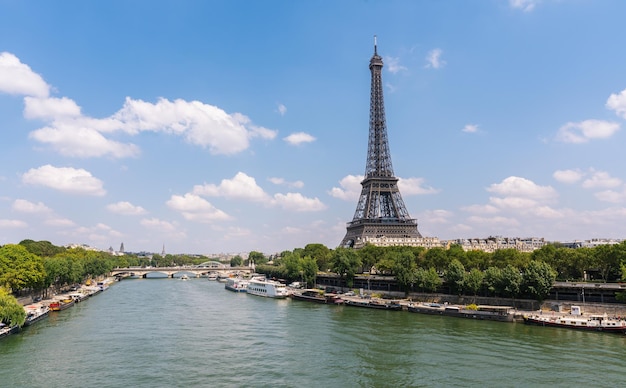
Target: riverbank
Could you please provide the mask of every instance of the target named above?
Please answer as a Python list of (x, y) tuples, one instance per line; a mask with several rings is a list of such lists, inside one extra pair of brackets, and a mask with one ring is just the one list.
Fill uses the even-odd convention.
[(105, 278), (94, 285), (88, 284), (83, 284), (71, 287), (69, 291), (60, 293), (52, 293), (52, 297), (40, 300), (31, 296), (22, 297), (17, 299), (24, 309), (26, 313), (26, 321), (22, 327), (17, 326), (7, 327), (4, 325), (0, 329), (0, 339), (19, 332), (25, 328), (46, 318), (52, 311), (63, 311), (107, 289), (115, 280), (115, 278)]

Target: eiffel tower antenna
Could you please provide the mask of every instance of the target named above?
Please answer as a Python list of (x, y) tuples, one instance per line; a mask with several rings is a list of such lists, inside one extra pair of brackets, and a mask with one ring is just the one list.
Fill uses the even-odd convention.
[(362, 190), (352, 221), (347, 224), (347, 232), (340, 245), (342, 247), (360, 248), (369, 240), (384, 237), (396, 239), (413, 239), (422, 237), (417, 228), (417, 221), (411, 218), (402, 199), (397, 183), (398, 179), (394, 175), (389, 147), (384, 106), (382, 75), (383, 61), (377, 52), (377, 37), (374, 35), (374, 53), (370, 61), (369, 67), (371, 74), (370, 114), (368, 148), (364, 181), (361, 182)]

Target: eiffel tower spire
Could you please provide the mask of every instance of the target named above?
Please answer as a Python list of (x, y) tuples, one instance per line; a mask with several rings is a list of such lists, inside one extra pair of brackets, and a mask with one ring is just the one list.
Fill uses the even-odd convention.
[(403, 201), (397, 185), (398, 179), (394, 176), (388, 140), (384, 105), (382, 75), (383, 62), (382, 57), (378, 55), (376, 37), (374, 37), (374, 54), (370, 60), (369, 68), (371, 73), (370, 115), (369, 126), (369, 137), (365, 176), (361, 183), (362, 190), (353, 219), (347, 226), (347, 233), (339, 246), (346, 247), (360, 247), (370, 238), (422, 238), (417, 228), (417, 220), (411, 219)]

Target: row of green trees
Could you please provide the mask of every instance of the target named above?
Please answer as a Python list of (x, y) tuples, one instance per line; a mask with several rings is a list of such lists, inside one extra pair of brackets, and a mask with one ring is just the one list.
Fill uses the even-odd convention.
[[(504, 268), (509, 265), (519, 269), (527, 268), (532, 261), (540, 261), (549, 265), (556, 273), (556, 281), (573, 281), (588, 280), (608, 282), (622, 280), (626, 271), (626, 241), (617, 244), (603, 245), (592, 248), (570, 248), (551, 243), (531, 253), (519, 251), (515, 249), (501, 249), (492, 253), (481, 251), (464, 251), (460, 245), (453, 245), (447, 248), (399, 247), (381, 247), (368, 245), (358, 250), (347, 250), (340, 248), (332, 250), (321, 244), (310, 244), (303, 248), (297, 248), (293, 251), (302, 257), (309, 256), (315, 260), (319, 269), (325, 272), (337, 272), (335, 267), (339, 267), (339, 272), (352, 273), (368, 272), (373, 268), (379, 273), (393, 275), (402, 259), (413, 261), (418, 268), (433, 268), (440, 274), (446, 271), (452, 260), (458, 260), (469, 272), (473, 269), (484, 271), (491, 267)], [(283, 257), (289, 251), (279, 254)]]
[(491, 253), (480, 251), (464, 251), (461, 246), (453, 245), (447, 249), (443, 248), (426, 249), (421, 247), (380, 247), (368, 245), (359, 250), (340, 248), (332, 250), (321, 244), (310, 244), (305, 247), (283, 252), (273, 260), (273, 265), (257, 267), (258, 271), (289, 280), (303, 280), (309, 285), (315, 284), (314, 268), (326, 272), (333, 272), (344, 278), (350, 287), (356, 274), (371, 272), (395, 277), (400, 287), (407, 292), (412, 291), (435, 292), (445, 286), (446, 293), (508, 297), (526, 297), (541, 300), (547, 296), (555, 280), (573, 280), (618, 281), (626, 278), (626, 242), (613, 245), (603, 245), (593, 248), (566, 248), (552, 243), (530, 253), (521, 252), (514, 249), (504, 249)]

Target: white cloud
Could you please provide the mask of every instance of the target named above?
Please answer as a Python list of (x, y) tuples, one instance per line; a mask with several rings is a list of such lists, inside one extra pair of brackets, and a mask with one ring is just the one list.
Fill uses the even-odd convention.
[(317, 198), (308, 198), (299, 193), (292, 193), (282, 194), (278, 193), (274, 195), (275, 204), (284, 209), (294, 211), (301, 212), (320, 211), (326, 209), (326, 206)]
[(472, 124), (467, 124), (462, 128), (462, 132), (469, 133), (474, 133), (478, 132), (478, 125)]
[(450, 218), (454, 215), (451, 211), (440, 209), (435, 210), (427, 211), (420, 215), (420, 219), (428, 220), (428, 224), (446, 224), (450, 222)]
[(298, 180), (298, 181), (289, 182), (282, 178), (275, 177), (271, 177), (267, 179), (272, 183), (276, 185), (284, 185), (288, 187), (296, 188), (300, 188), (304, 187), (304, 182)]
[[(24, 116), (29, 119), (40, 119), (46, 122), (43, 127), (31, 132), (30, 138), (39, 142), (51, 145), (54, 150), (66, 156), (87, 158), (109, 156), (116, 158), (135, 157), (141, 152), (138, 147), (132, 143), (126, 144), (110, 139), (109, 135), (115, 132), (121, 132), (133, 136), (145, 131), (164, 133), (182, 137), (188, 142), (208, 149), (210, 153), (229, 155), (237, 153), (249, 148), (251, 138), (274, 139), (277, 135), (277, 131), (254, 125), (248, 117), (240, 113), (229, 114), (217, 107), (197, 101), (187, 101), (180, 99), (172, 101), (162, 98), (155, 103), (151, 103), (127, 97), (121, 109), (109, 117), (98, 119), (82, 115), (80, 106), (68, 97), (49, 98), (49, 87), (40, 75), (35, 73), (11, 53), (0, 53), (0, 92), (25, 95)], [(286, 108), (281, 104), (278, 110), (284, 114)]]
[(620, 128), (620, 124), (615, 122), (610, 122), (599, 120), (587, 120), (577, 123), (570, 122), (560, 128), (555, 140), (567, 143), (584, 143), (594, 139), (605, 139), (610, 137), (616, 133)]
[(239, 172), (231, 179), (225, 179), (221, 181), (220, 185), (208, 184), (194, 186), (192, 193), (194, 194), (206, 196), (219, 196), (226, 197), (230, 199), (241, 199), (260, 202), (270, 200), (269, 195), (265, 193), (263, 189), (257, 185), (255, 178), (249, 176), (243, 172)]
[(40, 185), (64, 192), (74, 194), (81, 194), (99, 196), (105, 195), (106, 191), (104, 190), (102, 181), (94, 177), (87, 171), (83, 169), (77, 169), (69, 167), (55, 167), (50, 165), (46, 165), (35, 169), (31, 169), (22, 175), (22, 179), (23, 183), (35, 185)]
[(20, 220), (0, 219), (0, 228), (14, 229), (17, 228), (27, 228), (28, 224), (27, 223)]
[(71, 124), (75, 123), (62, 123), (58, 122), (54, 127), (45, 127), (34, 131), (29, 134), (29, 137), (42, 143), (50, 144), (56, 151), (65, 156), (85, 158), (109, 156), (116, 158), (137, 157), (140, 153), (139, 148), (133, 144), (125, 144), (108, 139), (95, 129), (87, 127), (76, 127)]
[(123, 108), (111, 117), (123, 123), (122, 130), (130, 134), (134, 134), (143, 131), (161, 132), (183, 136), (188, 142), (208, 148), (212, 154), (235, 154), (249, 147), (249, 138), (253, 136), (260, 136), (264, 138), (273, 138), (276, 132), (265, 128), (252, 126), (249, 118), (239, 113), (229, 114), (217, 107), (197, 101), (188, 102), (181, 99), (171, 101), (162, 98), (155, 104), (127, 97)]
[(286, 114), (287, 110), (286, 106), (283, 104), (279, 103), (277, 107), (277, 109), (280, 115), (283, 116)]
[(13, 204), (13, 209), (19, 212), (35, 214), (49, 214), (53, 211), (44, 204), (45, 203), (39, 202), (35, 203), (27, 200), (21, 199), (16, 199)]
[(230, 220), (232, 218), (223, 211), (216, 208), (209, 202), (197, 195), (188, 193), (183, 196), (177, 195), (172, 195), (170, 199), (165, 203), (171, 208), (180, 212), (184, 218), (190, 221), (205, 222), (209, 222)]
[(361, 182), (365, 177), (362, 175), (348, 175), (340, 180), (340, 188), (334, 187), (328, 192), (330, 196), (347, 201), (356, 201), (359, 197), (362, 189)]
[(399, 178), (398, 184), (398, 188), (401, 194), (406, 196), (415, 195), (430, 194), (434, 194), (440, 191), (428, 186), (424, 187), (424, 178)]
[(559, 182), (571, 184), (580, 181), (585, 174), (578, 170), (558, 170), (553, 173), (553, 177)]
[(406, 67), (399, 64), (399, 58), (393, 57), (385, 57), (384, 61), (387, 65), (387, 67), (388, 71), (394, 74), (399, 72), (401, 71), (405, 71), (409, 70)]
[(613, 188), (621, 185), (622, 181), (618, 178), (611, 177), (607, 172), (601, 171), (593, 171), (592, 176), (584, 181), (583, 180), (582, 187), (585, 188), (589, 188), (593, 189), (598, 188)]
[(507, 197), (503, 198), (497, 197), (491, 197), (489, 202), (495, 206), (500, 209), (511, 209), (522, 210), (529, 209), (537, 205), (537, 201), (533, 199), (529, 198), (517, 197)]
[(462, 207), (461, 209), (468, 212), (478, 214), (494, 214), (500, 212), (500, 209), (495, 206), (487, 204), (485, 205), (473, 205)]
[(498, 216), (490, 217), (472, 216), (468, 218), (468, 223), (472, 224), (492, 226), (495, 226), (494, 230), (498, 230), (503, 227), (516, 227), (520, 225), (519, 221), (515, 218)]
[(162, 232), (167, 232), (167, 233), (176, 231), (178, 229), (176, 224), (161, 220), (157, 218), (151, 218), (147, 219), (142, 219), (140, 222), (141, 225), (147, 228), (155, 230)]
[(248, 126), (249, 132), (250, 139), (251, 138), (255, 138), (257, 137), (268, 140), (271, 140), (275, 138), (278, 132), (276, 130), (272, 130), (267, 128), (251, 125)]
[(47, 97), (51, 88), (43, 79), (40, 75), (32, 71), (28, 65), (24, 64), (13, 54), (3, 51), (0, 55), (0, 92), (16, 95), (34, 96), (41, 97)]
[(611, 203), (619, 203), (626, 202), (626, 187), (623, 187), (621, 191), (607, 190), (595, 193), (594, 195), (598, 200)]
[(74, 222), (68, 219), (64, 218), (52, 218), (44, 221), (44, 224), (49, 226), (60, 227), (71, 227), (76, 226)]
[(509, 0), (509, 3), (512, 8), (519, 9), (523, 11), (524, 12), (530, 12), (534, 9), (536, 5), (540, 3), (540, 0)]
[(606, 107), (610, 109), (615, 111), (617, 115), (621, 116), (622, 118), (626, 119), (626, 89), (617, 94), (611, 94), (606, 103)]
[(306, 133), (302, 132), (297, 132), (299, 133), (294, 133), (282, 139), (292, 145), (298, 145), (304, 143), (308, 143), (312, 142), (316, 140), (316, 138)]
[(64, 231), (59, 234), (63, 235), (72, 236), (73, 238), (90, 241), (96, 244), (107, 244), (112, 238), (117, 239), (123, 237), (123, 234), (107, 225), (102, 223), (99, 223), (94, 226), (88, 227), (79, 227), (69, 231)]
[(25, 106), (24, 111), (24, 117), (31, 119), (53, 120), (57, 119), (66, 118), (79, 117), (81, 114), (81, 108), (72, 100), (66, 97), (58, 98), (49, 97), (45, 98), (25, 97), (24, 102)]
[(445, 61), (441, 59), (443, 52), (441, 49), (437, 48), (432, 50), (427, 54), (427, 55), (426, 59), (427, 63), (425, 67), (428, 68), (438, 69), (444, 66), (445, 66), (446, 62)]
[(530, 198), (540, 200), (550, 200), (556, 198), (558, 195), (554, 189), (550, 186), (540, 186), (529, 180), (521, 177), (512, 176), (505, 179), (500, 183), (490, 185), (490, 187), (486, 190), (503, 196), (512, 197)]
[(121, 202), (114, 203), (107, 205), (106, 209), (112, 212), (123, 215), (141, 215), (147, 213), (145, 209), (140, 206), (136, 206), (126, 201), (119, 201)]

